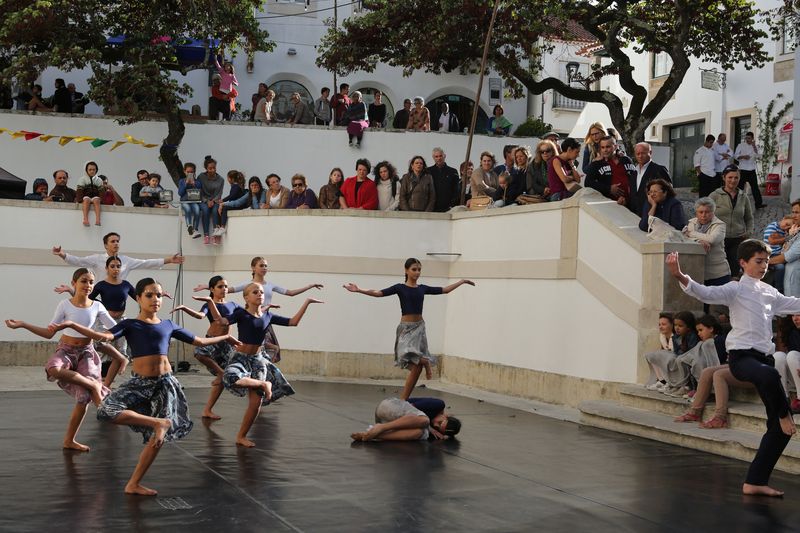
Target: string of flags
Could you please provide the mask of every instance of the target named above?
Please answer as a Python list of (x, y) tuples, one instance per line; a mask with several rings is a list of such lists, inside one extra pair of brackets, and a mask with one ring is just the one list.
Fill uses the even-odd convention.
[[(112, 140), (95, 137), (85, 136), (72, 136), (48, 134), (23, 130), (17, 131), (10, 130), (6, 128), (0, 128), (0, 135), (4, 134), (8, 134), (14, 139), (22, 138), (26, 141), (37, 139), (42, 142), (47, 142), (53, 139), (57, 139), (60, 146), (65, 146), (71, 142), (80, 143), (89, 142), (94, 148), (98, 148), (112, 142)], [(158, 144), (151, 144), (125, 133), (125, 140), (114, 141), (114, 143), (109, 151), (113, 151), (123, 145), (128, 144), (138, 145), (144, 148), (153, 148), (159, 146)]]

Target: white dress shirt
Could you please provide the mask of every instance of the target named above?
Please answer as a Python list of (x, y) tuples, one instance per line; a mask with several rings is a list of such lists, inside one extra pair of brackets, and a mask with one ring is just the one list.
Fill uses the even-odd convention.
[(776, 315), (800, 314), (800, 299), (783, 295), (773, 287), (761, 281), (743, 274), (740, 281), (733, 281), (721, 286), (702, 286), (690, 278), (687, 285), (680, 284), (685, 293), (707, 304), (728, 305), (732, 329), (726, 339), (726, 347), (727, 351), (754, 349), (765, 354), (773, 353), (775, 348), (772, 339), (772, 318)]
[[(733, 154), (727, 142), (722, 144), (715, 142), (712, 147), (712, 151), (714, 152), (715, 162), (715, 173), (721, 173), (725, 167), (733, 163)], [(723, 158), (723, 155), (729, 155), (728, 159)]]
[[(739, 170), (752, 171), (756, 171), (756, 162), (761, 156), (755, 144), (750, 144), (743, 142), (737, 146), (734, 156), (738, 161)], [(749, 159), (740, 159), (741, 155), (749, 156)]]
[[(106, 279), (106, 262), (109, 256), (107, 253), (102, 253), (81, 257), (65, 254), (64, 261), (70, 265), (88, 268), (94, 272), (95, 282)], [(164, 258), (141, 260), (122, 255), (119, 256), (121, 263), (121, 267), (118, 279), (123, 280), (127, 279), (129, 272), (135, 269), (161, 269), (164, 265)]]
[(647, 169), (649, 166), (652, 160), (641, 166), (637, 165), (636, 191), (631, 192), (634, 193), (639, 190), (642, 181)]
[(439, 120), (439, 130), (442, 131), (448, 131), (449, 129), (449, 119), (450, 113), (441, 113)]
[(704, 145), (697, 149), (694, 155), (693, 162), (694, 167), (700, 167), (700, 172), (705, 175), (713, 177), (716, 173), (715, 166), (715, 153)]

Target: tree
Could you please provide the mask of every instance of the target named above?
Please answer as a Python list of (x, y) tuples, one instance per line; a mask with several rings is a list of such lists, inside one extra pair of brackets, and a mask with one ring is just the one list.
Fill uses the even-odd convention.
[[(120, 115), (119, 123), (133, 123), (154, 112), (165, 114), (169, 130), (160, 149), (160, 155), (170, 175), (176, 183), (183, 175), (178, 149), (184, 135), (184, 124), (179, 107), (193, 91), (188, 85), (179, 83), (172, 74), (207, 68), (214, 42), (227, 43), (228, 50), (269, 51), (274, 47), (266, 31), (260, 29), (255, 14), (264, 0), (162, 0), (158, 2), (139, 0), (4, 0), (0, 22), (0, 57), (9, 60), (0, 73), (0, 79), (26, 85), (33, 82), (46, 67), (68, 70), (87, 68), (91, 70), (89, 97), (103, 107)], [(185, 38), (204, 40), (207, 44), (204, 61), (193, 64), (180, 64), (175, 45)], [(125, 36), (121, 44), (108, 43), (109, 36)]]
[[(521, 96), (523, 86), (537, 95), (552, 89), (569, 98), (605, 104), (614, 125), (628, 147), (644, 140), (646, 130), (679, 88), (693, 59), (715, 63), (725, 70), (740, 62), (747, 68), (762, 66), (769, 57), (760, 41), (768, 35), (755, 25), (759, 12), (750, 0), (574, 0), (570, 2), (554, 2), (550, 0), (504, 0), (499, 9), (490, 48), (488, 67), (493, 68), (510, 84), (513, 96)], [(477, 73), (494, 0), (372, 0), (363, 2), (368, 13), (345, 20), (341, 28), (331, 28), (321, 43), (316, 64), (342, 75), (358, 70), (371, 71), (380, 63), (401, 67), (408, 76), (414, 71)], [(620, 87), (630, 96), (627, 108), (621, 97), (592, 83), (587, 88), (570, 85), (556, 77), (541, 77), (541, 58), (552, 47), (546, 43), (555, 39), (572, 41), (581, 30), (591, 35), (609, 59), (594, 67), (587, 81), (596, 82), (607, 76), (617, 76)], [(648, 88), (636, 82), (630, 52), (667, 53), (672, 61), (672, 67), (657, 92), (649, 99)]]

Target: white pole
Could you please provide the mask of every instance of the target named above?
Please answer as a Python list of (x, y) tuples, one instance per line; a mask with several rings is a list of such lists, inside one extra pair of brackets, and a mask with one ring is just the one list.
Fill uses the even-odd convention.
[[(792, 202), (800, 197), (800, 107), (800, 73), (800, 46), (796, 44), (794, 54), (794, 97), (793, 124), (791, 158), (792, 162), (791, 193), (790, 198)], [(800, 16), (800, 12), (796, 15)]]

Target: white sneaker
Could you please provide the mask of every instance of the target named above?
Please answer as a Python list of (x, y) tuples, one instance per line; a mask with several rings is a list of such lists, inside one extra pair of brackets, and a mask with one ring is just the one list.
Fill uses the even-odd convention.
[(192, 235), (192, 238), (195, 239), (202, 237), (202, 235), (200, 231), (195, 230)]
[(226, 227), (220, 226), (221, 227), (217, 228), (217, 236), (223, 236), (226, 232)]
[(662, 382), (658, 381), (654, 383), (646, 386), (646, 390), (655, 391), (659, 391), (662, 386)]
[(214, 237), (216, 237), (220, 235), (219, 231), (220, 229), (219, 227), (215, 227), (212, 232), (211, 236)]

